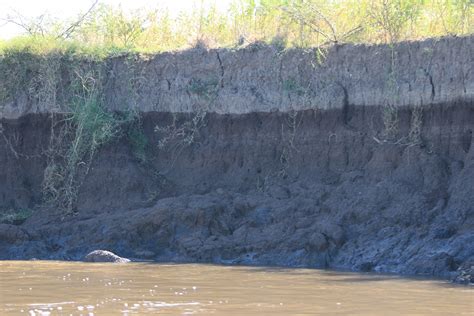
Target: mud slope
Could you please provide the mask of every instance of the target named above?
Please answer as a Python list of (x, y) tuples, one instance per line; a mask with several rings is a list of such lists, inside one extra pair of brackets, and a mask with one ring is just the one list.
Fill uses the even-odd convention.
[[(237, 50), (195, 50), (136, 58), (118, 57), (105, 61), (103, 80), (105, 107), (113, 112), (136, 108), (140, 113), (140, 129), (147, 143), (139, 154), (127, 133), (100, 148), (79, 190), (73, 216), (43, 203), (43, 187), (51, 133), (51, 114), (63, 116), (67, 70), (61, 71), (61, 79), (54, 88), (54, 105), (30, 96), (31, 90), (18, 90), (1, 106), (0, 163), (0, 210), (33, 209), (33, 215), (20, 225), (0, 224), (0, 259), (25, 259), (34, 258), (78, 260), (90, 250), (106, 248), (123, 256), (163, 261), (210, 262), (340, 268), (357, 270), (429, 275), (468, 281), (474, 262), (474, 156), (472, 132), (474, 128), (474, 37), (466, 37), (403, 43), (392, 49), (386, 46), (337, 46), (330, 49), (323, 63), (316, 62), (315, 50), (280, 51), (276, 48), (257, 44)], [(140, 73), (132, 94), (127, 87), (131, 73)]]

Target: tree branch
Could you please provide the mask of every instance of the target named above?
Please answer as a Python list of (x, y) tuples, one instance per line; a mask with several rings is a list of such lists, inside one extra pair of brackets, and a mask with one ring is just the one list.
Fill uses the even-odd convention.
[(69, 37), (75, 30), (85, 19), (92, 11), (97, 4), (98, 4), (99, 0), (95, 0), (89, 8), (77, 21), (72, 24), (65, 30), (59, 35), (58, 34), (57, 38), (63, 38), (65, 39)]

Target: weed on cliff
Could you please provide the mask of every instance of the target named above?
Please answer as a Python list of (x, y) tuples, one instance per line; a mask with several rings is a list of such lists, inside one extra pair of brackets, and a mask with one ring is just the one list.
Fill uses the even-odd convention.
[(399, 88), (398, 79), (398, 75), (396, 67), (396, 53), (394, 45), (390, 45), (390, 60), (388, 73), (387, 78), (385, 85), (386, 91), (386, 98), (385, 102), (382, 106), (382, 120), (384, 125), (384, 129), (382, 133), (382, 137), (384, 138), (384, 141), (393, 141), (398, 133), (398, 126), (399, 122), (398, 111), (397, 105), (399, 96), (398, 93)]
[(381, 140), (374, 138), (378, 143), (389, 143), (408, 146), (413, 146), (421, 144), (421, 132), (423, 121), (423, 110), (421, 104), (415, 104), (411, 111), (410, 129), (407, 136), (399, 136), (399, 110), (397, 104), (399, 104), (399, 94), (398, 71), (396, 67), (397, 61), (396, 63), (397, 54), (395, 50), (395, 44), (389, 45), (390, 51), (390, 60), (389, 69), (385, 85), (386, 95), (385, 103), (381, 106), (382, 120), (384, 128), (381, 134), (382, 138)]
[(159, 124), (155, 125), (155, 132), (159, 137), (158, 148), (171, 153), (172, 157), (172, 167), (176, 158), (178, 157), (182, 150), (196, 142), (200, 135), (201, 129), (207, 125), (207, 115), (210, 109), (216, 100), (219, 90), (219, 80), (213, 77), (208, 79), (192, 78), (188, 84), (187, 90), (189, 94), (194, 94), (197, 98), (197, 103), (193, 112), (189, 113), (187, 118), (178, 118), (178, 114), (172, 113), (172, 123), (167, 125)]
[(411, 112), (410, 131), (409, 130), (408, 140), (411, 145), (418, 145), (422, 143), (421, 134), (422, 127), (423, 121), (423, 110), (421, 105), (418, 105), (414, 106)]
[(302, 96), (306, 94), (307, 93), (307, 89), (306, 89), (298, 83), (295, 79), (296, 78), (290, 78), (284, 81), (283, 82), (283, 90), (287, 92), (288, 93), (294, 93), (298, 95), (298, 96)]
[(217, 78), (213, 78), (206, 80), (193, 78), (189, 83), (188, 86), (188, 91), (193, 94), (195, 94), (199, 97), (201, 97), (209, 101), (211, 101), (216, 94), (218, 90), (218, 86), (219, 82)]
[(140, 163), (146, 163), (147, 161), (146, 149), (148, 145), (148, 139), (145, 134), (142, 127), (141, 122), (137, 114), (137, 119), (132, 121), (127, 131), (127, 138), (131, 146), (134, 157), (137, 158)]
[(137, 119), (137, 114), (132, 111), (125, 113), (112, 113), (106, 110), (103, 105), (103, 96), (100, 86), (100, 80), (94, 72), (81, 73), (77, 70), (73, 99), (66, 114), (56, 122), (52, 119), (52, 124), (59, 124), (56, 129), (53, 125), (50, 144), (48, 151), (48, 164), (44, 171), (43, 190), (45, 201), (62, 209), (69, 213), (74, 210), (79, 190), (85, 177), (89, 172), (93, 159), (100, 148), (121, 136), (123, 132), (123, 127)]
[(200, 129), (206, 125), (206, 120), (207, 112), (203, 111), (197, 111), (199, 112), (193, 113), (191, 118), (187, 120), (178, 120), (177, 114), (173, 113), (172, 123), (165, 126), (156, 125), (155, 132), (161, 137), (157, 146), (161, 149), (176, 152), (194, 143), (197, 139), (199, 135)]
[(0, 211), (0, 223), (14, 225), (20, 225), (25, 221), (32, 215), (32, 211), (30, 209), (24, 208), (20, 208), (22, 209), (11, 209), (3, 211)]
[(28, 92), (32, 88), (31, 83), (35, 74), (39, 73), (39, 68), (41, 57), (27, 50), (17, 51), (6, 50), (0, 57), (0, 104), (3, 105), (13, 100), (16, 94)]
[[(43, 188), (43, 196), (45, 203), (70, 213), (74, 210), (79, 190), (83, 181), (89, 172), (92, 161), (100, 148), (124, 135), (128, 136), (134, 153), (141, 161), (145, 160), (146, 139), (142, 131), (138, 113), (135, 109), (136, 91), (139, 87), (142, 79), (139, 70), (131, 69), (125, 76), (125, 82), (129, 92), (130, 100), (123, 100), (130, 103), (122, 113), (113, 113), (104, 107), (103, 74), (106, 64), (101, 58), (90, 59), (76, 56), (74, 50), (52, 51), (47, 54), (38, 54), (34, 48), (26, 46), (21, 49), (11, 48), (4, 50), (0, 57), (0, 105), (5, 105), (19, 99), (30, 101), (38, 105), (38, 112), (48, 111), (51, 125), (49, 146), (42, 153), (47, 159), (47, 165), (44, 171)], [(1, 128), (0, 137), (4, 138), (15, 157), (24, 156), (15, 150), (11, 139), (7, 139)]]

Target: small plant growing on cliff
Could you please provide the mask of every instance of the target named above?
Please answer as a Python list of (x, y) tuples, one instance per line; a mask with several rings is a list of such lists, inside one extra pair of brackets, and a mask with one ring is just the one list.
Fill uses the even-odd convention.
[(186, 121), (179, 123), (177, 119), (176, 114), (173, 114), (173, 121), (170, 125), (166, 126), (155, 126), (155, 132), (158, 133), (161, 137), (158, 143), (158, 147), (161, 149), (165, 149), (169, 147), (173, 150), (179, 149), (190, 145), (195, 142), (196, 139), (199, 134), (199, 130), (205, 125), (205, 120), (207, 113), (203, 111), (200, 111), (195, 114), (191, 120)]
[(146, 152), (146, 148), (148, 145), (148, 140), (142, 128), (140, 121), (136, 120), (129, 128), (127, 132), (127, 136), (128, 140), (132, 147), (132, 151), (134, 155), (141, 163), (145, 163), (147, 160)]
[(398, 132), (398, 127), (399, 121), (397, 104), (398, 96), (398, 86), (396, 64), (396, 54), (394, 46), (390, 44), (390, 60), (388, 78), (386, 84), (386, 95), (387, 99), (382, 107), (382, 118), (384, 126), (383, 137), (387, 140), (393, 140), (396, 136)]
[(395, 105), (392, 104), (387, 102), (382, 108), (382, 118), (384, 126), (383, 137), (384, 135), (385, 140), (389, 140), (394, 138), (396, 136), (398, 129), (398, 120), (399, 122), (398, 114), (398, 110)]
[(423, 110), (421, 105), (417, 105), (412, 109), (411, 116), (410, 129), (408, 137), (409, 143), (412, 145), (417, 145), (421, 143), (421, 133), (423, 117)]
[(210, 100), (216, 95), (218, 88), (219, 81), (218, 80), (214, 78), (207, 80), (205, 80), (193, 78), (189, 83), (188, 87), (188, 91), (201, 97), (205, 98), (206, 100)]
[(288, 169), (290, 168), (294, 154), (294, 153), (298, 151), (295, 144), (295, 141), (297, 134), (298, 129), (301, 123), (302, 117), (297, 111), (293, 110), (288, 113), (286, 120), (286, 124), (282, 124), (281, 128), (282, 144), (282, 148), (281, 153), (279, 158), (281, 167), (277, 175), (282, 178), (286, 178), (288, 175)]
[(200, 134), (200, 129), (206, 126), (206, 120), (207, 112), (201, 110), (193, 114), (193, 117), (189, 120), (179, 121), (176, 114), (173, 113), (172, 123), (166, 126), (161, 126), (157, 125), (155, 128), (155, 132), (160, 136), (160, 140), (158, 142), (158, 148), (171, 153), (171, 160), (172, 162), (170, 168), (172, 168), (175, 161), (183, 149), (187, 148), (192, 144), (196, 142)]
[(24, 50), (20, 51), (13, 49), (6, 49), (0, 56), (0, 104), (4, 105), (6, 103), (13, 100), (16, 95), (21, 92), (28, 92), (33, 89), (32, 80), (35, 77), (31, 74), (37, 74), (39, 70), (39, 66), (41, 65), (41, 57), (36, 55), (29, 50)]
[(16, 210), (12, 209), (1, 212), (0, 213), (0, 223), (18, 225), (20, 225), (25, 221), (32, 215), (32, 211), (31, 210), (26, 208), (21, 208), (23, 209), (18, 209)]
[(305, 95), (307, 91), (293, 78), (289, 78), (283, 82), (283, 88), (286, 92), (291, 93), (295, 93), (299, 96), (301, 96)]
[(97, 74), (90, 72), (81, 73), (77, 68), (76, 75), (76, 85), (72, 102), (70, 106), (70, 111), (60, 122), (61, 127), (57, 133), (52, 132), (48, 157), (48, 164), (44, 173), (43, 189), (45, 200), (63, 209), (69, 213), (73, 212), (79, 189), (85, 177), (89, 172), (92, 161), (99, 148), (121, 135), (121, 126), (134, 120), (136, 115), (130, 112), (122, 116), (108, 112), (104, 109)]
[(326, 59), (327, 53), (327, 48), (318, 46), (315, 50), (315, 57), (317, 65), (323, 65)]
[(164, 126), (159, 125), (155, 126), (155, 131), (160, 137), (158, 144), (158, 148), (171, 152), (174, 157), (172, 159), (173, 163), (179, 153), (185, 148), (194, 143), (199, 136), (201, 128), (206, 127), (206, 120), (207, 112), (216, 99), (219, 91), (219, 82), (215, 77), (207, 80), (193, 78), (188, 85), (188, 92), (197, 95), (206, 102), (202, 105), (191, 114), (193, 116), (189, 119), (178, 119), (177, 114), (173, 113), (171, 124)]

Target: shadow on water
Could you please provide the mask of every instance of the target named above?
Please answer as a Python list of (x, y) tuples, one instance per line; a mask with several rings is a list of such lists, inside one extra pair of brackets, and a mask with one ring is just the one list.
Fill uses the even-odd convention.
[(237, 271), (247, 273), (270, 273), (300, 276), (311, 276), (316, 274), (328, 277), (318, 279), (323, 282), (348, 283), (363, 283), (387, 281), (420, 282), (429, 282), (435, 286), (446, 288), (459, 287), (470, 289), (474, 291), (474, 287), (454, 283), (446, 279), (429, 276), (405, 275), (387, 273), (369, 272), (357, 272), (346, 270), (335, 270), (316, 268), (298, 267), (265, 266), (249, 265), (239, 264), (239, 265), (216, 263), (199, 263), (161, 262), (146, 261), (137, 264), (156, 265), (196, 265), (214, 267), (221, 267), (230, 268)]
[(322, 276), (327, 276), (327, 278), (320, 278), (320, 280), (325, 282), (348, 283), (360, 283), (373, 282), (388, 281), (417, 282), (429, 282), (433, 285), (446, 288), (461, 287), (474, 290), (474, 287), (455, 283), (446, 278), (437, 278), (432, 276), (408, 275), (403, 275), (392, 273), (366, 272), (359, 272), (344, 270), (336, 270), (312, 268), (307, 268), (295, 267), (297, 268), (279, 267), (249, 266), (245, 267), (241, 267), (247, 272), (268, 273), (281, 273), (293, 275), (305, 275), (310, 276), (316, 273)]

